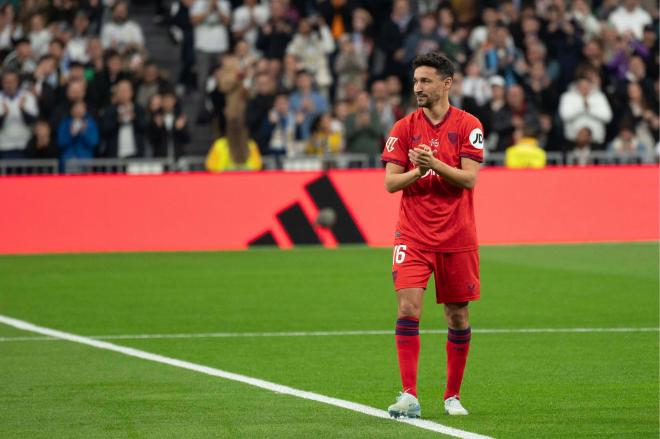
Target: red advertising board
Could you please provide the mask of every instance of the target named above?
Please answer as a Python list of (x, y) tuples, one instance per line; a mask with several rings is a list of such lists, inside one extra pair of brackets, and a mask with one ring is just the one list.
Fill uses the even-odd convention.
[[(399, 195), (388, 194), (383, 187), (383, 170), (329, 171), (327, 172), (281, 172), (206, 174), (181, 174), (150, 176), (98, 176), (0, 177), (0, 254), (30, 253), (137, 251), (174, 251), (244, 249), (251, 245), (276, 245), (285, 248), (300, 244), (320, 244), (331, 246), (354, 242), (384, 247), (391, 244), (398, 210)], [(478, 231), (481, 244), (626, 241), (646, 241), (659, 239), (658, 167), (654, 166), (624, 167), (554, 168), (516, 171), (487, 168), (481, 171), (475, 193)], [(325, 206), (337, 211), (337, 221), (330, 231), (313, 225), (317, 214)]]

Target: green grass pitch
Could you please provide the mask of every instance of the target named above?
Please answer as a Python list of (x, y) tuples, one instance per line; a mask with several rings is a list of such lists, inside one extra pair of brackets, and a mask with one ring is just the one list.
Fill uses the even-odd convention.
[[(479, 328), (658, 328), (658, 243), (482, 247), (482, 300), (471, 305), (471, 323), (475, 330), (461, 398), (472, 414), (461, 419), (442, 415), (441, 394), (445, 380), (444, 335), (423, 334), (418, 387), (424, 418), (460, 429), (501, 438), (658, 438), (658, 332), (520, 333), (480, 333)], [(109, 335), (171, 333), (394, 330), (395, 302), (390, 273), (391, 250), (351, 247), (334, 250), (311, 248), (288, 251), (260, 250), (241, 252), (10, 256), (0, 257), (0, 314), (80, 335)], [(20, 341), (7, 338), (38, 336), (0, 324), (0, 438), (209, 438), (358, 438), (443, 437), (437, 433), (230, 381), (64, 341)], [(393, 401), (400, 387), (392, 335), (327, 336), (148, 339), (120, 339), (111, 342), (384, 409)], [(441, 311), (428, 293), (421, 329), (444, 329)]]

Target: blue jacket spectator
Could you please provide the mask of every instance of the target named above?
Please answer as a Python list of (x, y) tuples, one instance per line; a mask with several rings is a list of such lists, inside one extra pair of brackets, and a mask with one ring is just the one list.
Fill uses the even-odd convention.
[(82, 100), (73, 104), (70, 113), (60, 124), (57, 131), (57, 144), (61, 151), (60, 171), (64, 171), (66, 161), (72, 158), (77, 158), (82, 159), (89, 158), (93, 158), (99, 142), (99, 130), (95, 121), (87, 112), (86, 104)]
[(297, 87), (290, 96), (289, 102), (289, 106), (291, 110), (297, 117), (302, 118), (301, 129), (302, 140), (307, 140), (311, 134), (311, 126), (314, 119), (321, 114), (329, 111), (329, 105), (327, 100), (323, 95), (312, 88), (312, 77), (307, 71), (303, 70), (298, 73), (296, 80)]

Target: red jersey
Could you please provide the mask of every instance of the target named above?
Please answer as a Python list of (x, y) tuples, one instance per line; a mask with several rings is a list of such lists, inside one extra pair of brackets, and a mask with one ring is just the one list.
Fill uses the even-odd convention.
[[(408, 242), (419, 248), (439, 252), (453, 252), (475, 250), (478, 246), (473, 205), (473, 191), (454, 186), (430, 170), (426, 175), (404, 189), (402, 197), (398, 222), (395, 236), (398, 242)], [(443, 120), (434, 126), (421, 108), (398, 121), (392, 129), (382, 154), (382, 160), (402, 166), (407, 171), (414, 168), (408, 157), (408, 151), (422, 144), (430, 146), (435, 157), (453, 167), (460, 168), (462, 156), (482, 163), (484, 142), (482, 125), (476, 117), (451, 105)]]

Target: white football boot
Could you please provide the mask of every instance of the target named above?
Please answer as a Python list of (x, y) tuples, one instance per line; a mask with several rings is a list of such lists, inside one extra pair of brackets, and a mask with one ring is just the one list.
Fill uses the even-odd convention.
[(396, 418), (402, 417), (413, 418), (417, 418), (421, 417), (421, 408), (418, 399), (410, 393), (405, 392), (401, 392), (397, 398), (396, 403), (388, 407), (388, 411), (391, 417)]
[(463, 407), (459, 399), (454, 396), (449, 398), (444, 401), (445, 413), (449, 415), (468, 415), (468, 411)]

